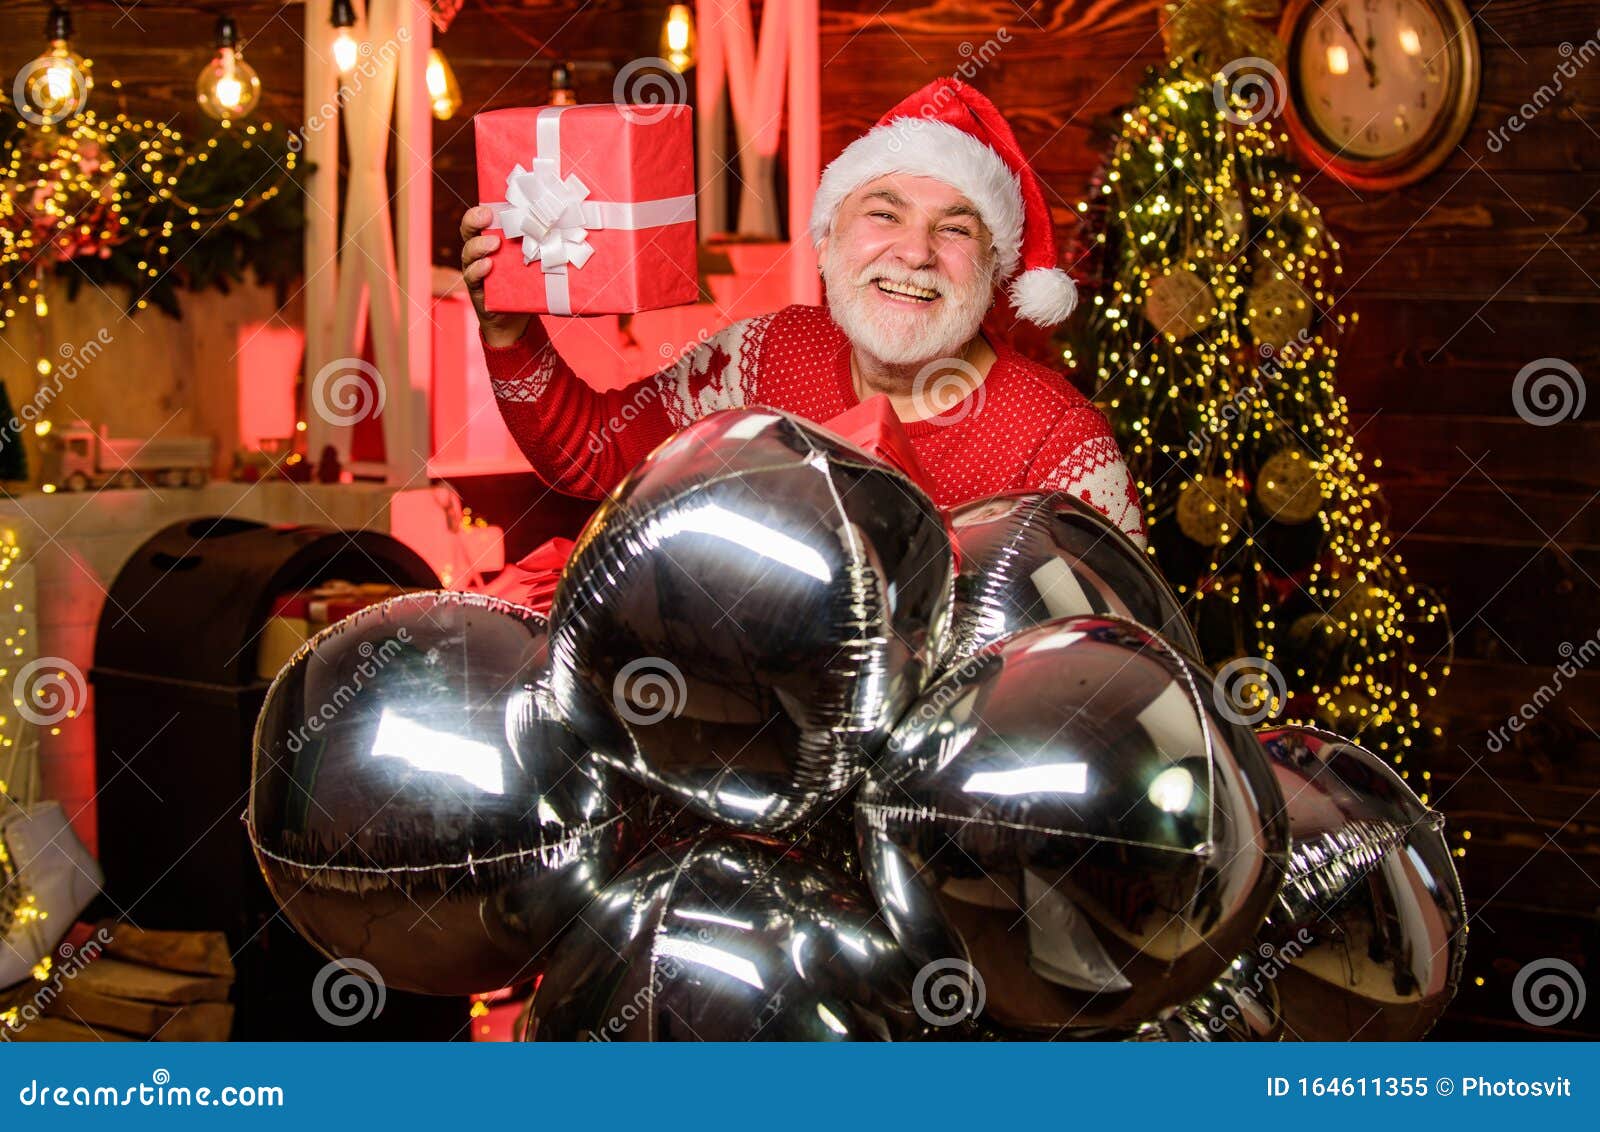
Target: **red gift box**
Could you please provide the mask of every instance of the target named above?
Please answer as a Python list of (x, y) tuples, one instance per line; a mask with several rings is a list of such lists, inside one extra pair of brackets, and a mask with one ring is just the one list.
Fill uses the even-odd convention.
[(548, 614), (562, 571), (575, 548), (573, 540), (556, 537), (548, 541), (516, 563), (506, 567), (482, 592), (531, 608), (542, 614)]
[(875, 458), (897, 469), (931, 496), (931, 484), (917, 457), (909, 437), (886, 395), (878, 394), (828, 421), (824, 427), (836, 435), (860, 448)]
[(474, 116), (479, 196), (496, 213), (492, 230), (504, 236), (485, 284), (485, 305), (493, 311), (582, 315), (621, 314), (696, 302), (699, 292), (698, 281), (691, 109), (682, 104), (632, 105), (610, 103), (507, 109)]

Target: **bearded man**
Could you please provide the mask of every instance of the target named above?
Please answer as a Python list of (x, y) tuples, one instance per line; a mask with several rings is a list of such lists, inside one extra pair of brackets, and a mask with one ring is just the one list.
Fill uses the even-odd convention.
[(595, 393), (560, 357), (538, 319), (484, 310), (482, 285), (501, 237), (483, 232), (495, 219), (486, 206), (469, 209), (462, 219), (463, 274), (477, 309), (493, 390), (505, 421), (538, 475), (552, 487), (582, 497), (599, 498), (669, 435), (716, 409), (762, 405), (824, 423), (877, 394), (887, 395), (909, 437), (938, 505), (946, 507), (1010, 489), (1063, 490), (1088, 501), (1142, 547), (1145, 540), (1136, 490), (1104, 417), (1060, 375), (983, 332), (982, 323), (1003, 288), (1021, 317), (1048, 327), (1064, 320), (1075, 304), (1075, 287), (1057, 264), (1052, 222), (1041, 186), (1000, 111), (981, 93), (954, 78), (942, 78), (902, 101), (824, 170), (809, 225), (826, 289), (826, 307), (795, 305), (730, 325), (662, 371), (614, 392)]

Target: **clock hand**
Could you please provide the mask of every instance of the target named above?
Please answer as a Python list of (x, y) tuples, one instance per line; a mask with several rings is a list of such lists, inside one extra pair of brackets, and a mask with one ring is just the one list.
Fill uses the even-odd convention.
[[(1349, 35), (1350, 42), (1358, 56), (1362, 56), (1362, 65), (1366, 70), (1366, 84), (1370, 89), (1378, 85), (1378, 67), (1373, 66), (1373, 59), (1366, 51), (1366, 46), (1362, 46), (1362, 40), (1355, 32), (1355, 27), (1350, 26), (1350, 18), (1341, 2), (1339, 6), (1339, 22), (1344, 25), (1344, 34)], [(1368, 36), (1368, 46), (1377, 46), (1373, 39)]]
[(1367, 67), (1369, 78), (1369, 88), (1375, 88), (1378, 84), (1375, 62), (1370, 53), (1374, 51), (1377, 45), (1376, 39), (1372, 32), (1369, 13), (1366, 22), (1367, 35), (1365, 44), (1367, 51)]

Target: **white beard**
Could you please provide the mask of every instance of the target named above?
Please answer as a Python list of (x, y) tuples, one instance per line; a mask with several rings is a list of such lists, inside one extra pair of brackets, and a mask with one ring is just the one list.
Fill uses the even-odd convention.
[[(967, 288), (958, 291), (947, 280), (927, 272), (870, 266), (852, 280), (836, 252), (837, 240), (829, 240), (821, 263), (829, 312), (856, 348), (888, 365), (915, 366), (942, 358), (961, 357), (964, 348), (976, 335), (993, 299), (993, 274), (976, 276)], [(893, 310), (866, 293), (873, 279), (881, 277), (897, 283), (939, 291), (939, 313)]]

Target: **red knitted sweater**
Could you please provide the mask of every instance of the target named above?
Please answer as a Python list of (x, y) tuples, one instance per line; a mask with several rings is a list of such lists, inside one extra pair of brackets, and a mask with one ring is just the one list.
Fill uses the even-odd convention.
[[(774, 313), (735, 322), (658, 373), (618, 390), (599, 393), (577, 376), (537, 332), (503, 348), (484, 347), (493, 390), (506, 423), (538, 475), (553, 488), (581, 497), (600, 498), (660, 442), (696, 419), (718, 409), (764, 405), (823, 423), (856, 406), (847, 337), (823, 307), (792, 305)], [(1060, 375), (997, 342), (997, 358), (979, 388), (937, 417), (904, 423), (919, 461), (932, 481), (934, 502), (944, 508), (1009, 489), (1067, 490), (1091, 503), (1143, 547), (1145, 541), (1137, 493), (1104, 417)]]

